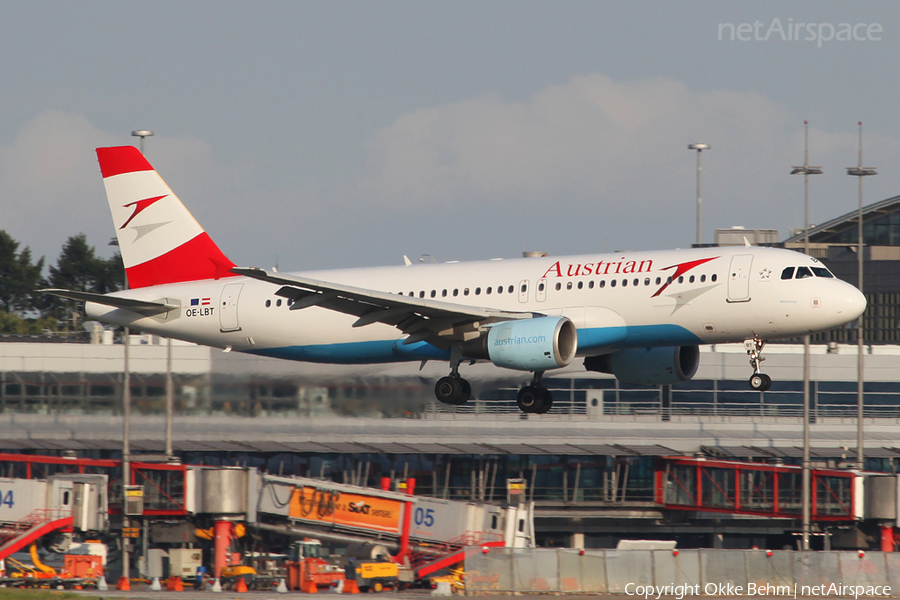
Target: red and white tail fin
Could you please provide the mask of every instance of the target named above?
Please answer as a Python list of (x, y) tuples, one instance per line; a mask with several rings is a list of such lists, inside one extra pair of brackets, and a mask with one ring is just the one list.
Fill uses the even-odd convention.
[(130, 288), (137, 288), (162, 284), (234, 276), (229, 270), (235, 266), (221, 251), (136, 147), (125, 146), (96, 149), (121, 252)]

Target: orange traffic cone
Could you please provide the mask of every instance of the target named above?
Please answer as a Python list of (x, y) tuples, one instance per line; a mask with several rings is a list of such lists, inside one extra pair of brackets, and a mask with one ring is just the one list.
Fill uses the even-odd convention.
[(343, 594), (359, 594), (360, 592), (357, 582), (353, 579), (346, 579), (344, 583), (343, 590)]
[(235, 592), (243, 593), (248, 591), (248, 587), (243, 577), (239, 577), (235, 585)]
[(167, 591), (184, 591), (183, 583), (180, 577), (172, 576), (168, 578), (166, 586)]
[(313, 593), (313, 594), (318, 592), (318, 588), (316, 583), (311, 580), (303, 582), (301, 587), (301, 591), (305, 593)]
[(130, 591), (131, 589), (130, 584), (130, 580), (125, 576), (121, 576), (118, 580), (117, 584), (116, 589), (120, 591)]

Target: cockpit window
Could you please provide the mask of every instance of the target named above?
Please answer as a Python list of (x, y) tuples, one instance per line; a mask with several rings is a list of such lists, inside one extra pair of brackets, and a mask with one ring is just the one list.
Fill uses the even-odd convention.
[(796, 275), (796, 279), (801, 279), (806, 278), (813, 277), (813, 275), (809, 268), (804, 266), (802, 266), (797, 268)]
[(832, 273), (826, 268), (822, 267), (811, 267), (812, 271), (817, 277), (832, 278), (834, 277)]
[(781, 275), (781, 279), (784, 280), (788, 280), (793, 278), (794, 271), (795, 267), (788, 267), (783, 270), (783, 271)]

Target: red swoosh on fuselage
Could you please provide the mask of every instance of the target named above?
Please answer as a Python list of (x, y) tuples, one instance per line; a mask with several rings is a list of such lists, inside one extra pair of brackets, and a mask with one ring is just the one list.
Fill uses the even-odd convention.
[(671, 282), (675, 280), (680, 276), (696, 267), (713, 260), (714, 260), (720, 257), (712, 257), (673, 265), (662, 269), (663, 271), (675, 268), (676, 270), (671, 277), (671, 280), (662, 285), (659, 290), (650, 297), (658, 297), (670, 284)]

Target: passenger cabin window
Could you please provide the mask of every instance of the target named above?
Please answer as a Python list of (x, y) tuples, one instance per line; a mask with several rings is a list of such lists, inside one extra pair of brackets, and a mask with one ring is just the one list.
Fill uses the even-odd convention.
[(783, 271), (781, 275), (781, 279), (784, 280), (788, 280), (793, 278), (793, 276), (795, 268), (793, 267), (788, 267), (783, 270)]
[(796, 279), (800, 279), (812, 277), (813, 275), (808, 267), (798, 267), (796, 273)]
[(832, 273), (826, 268), (822, 267), (811, 267), (812, 271), (817, 277), (832, 278), (834, 277)]
[(512, 294), (514, 290), (514, 286), (513, 285), (509, 285), (508, 288), (508, 293)]

